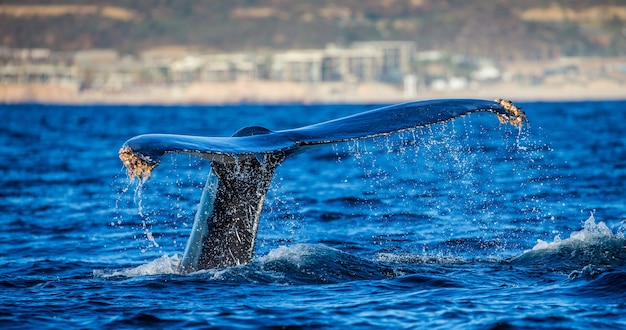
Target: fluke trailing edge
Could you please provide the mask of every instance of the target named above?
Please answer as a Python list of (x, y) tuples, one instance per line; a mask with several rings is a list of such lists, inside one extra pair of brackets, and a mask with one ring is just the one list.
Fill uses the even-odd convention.
[(495, 101), (470, 99), (441, 99), (407, 103), (385, 107), (317, 124), (289, 130), (275, 131), (255, 126), (243, 128), (230, 137), (210, 137), (156, 134), (141, 135), (128, 140), (119, 151), (119, 156), (126, 167), (131, 178), (136, 177), (145, 180), (158, 165), (162, 156), (169, 153), (187, 153), (209, 160), (212, 168), (207, 180), (180, 266), (182, 272), (189, 272), (201, 269), (222, 268), (248, 263), (253, 259), (257, 230), (263, 202), (275, 170), (286, 158), (311, 146), (369, 138), (424, 127), (454, 119), (475, 112), (490, 112), (495, 114), (500, 122), (520, 126), (528, 120), (522, 110), (509, 101), (499, 99)]

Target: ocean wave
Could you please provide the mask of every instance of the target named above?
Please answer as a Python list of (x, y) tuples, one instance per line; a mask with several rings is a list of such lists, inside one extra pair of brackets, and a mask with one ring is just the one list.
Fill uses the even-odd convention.
[(592, 213), (589, 218), (585, 221), (582, 230), (571, 232), (570, 237), (562, 240), (558, 234), (551, 242), (539, 240), (533, 248), (510, 260), (513, 265), (538, 267), (555, 272), (564, 272), (571, 278), (582, 276), (596, 276), (610, 269), (626, 266), (626, 243), (624, 222), (612, 230), (603, 221), (597, 222)]
[(188, 274), (179, 270), (180, 258), (176, 255), (172, 256), (164, 255), (150, 262), (134, 267), (118, 270), (94, 270), (94, 276), (107, 278), (116, 277), (135, 277), (159, 275), (176, 275), (194, 277), (209, 281), (215, 281), (259, 283), (298, 284), (312, 284), (335, 283), (358, 280), (371, 280), (389, 278), (395, 275), (391, 269), (376, 262), (367, 260), (333, 248), (317, 244), (297, 244), (289, 246), (280, 246), (249, 264), (220, 269), (202, 270)]
[(624, 232), (626, 228), (621, 225), (618, 227), (615, 233), (602, 221), (597, 223), (592, 213), (589, 218), (584, 222), (583, 229), (572, 233), (569, 238), (563, 240), (558, 235), (555, 237), (553, 242), (546, 242), (542, 240), (538, 240), (537, 244), (532, 249), (532, 251), (551, 250), (557, 250), (564, 247), (574, 247), (578, 248), (588, 246), (592, 246), (613, 241), (624, 241)]
[(283, 273), (288, 281), (295, 283), (334, 283), (358, 280), (372, 280), (383, 279), (395, 276), (394, 272), (389, 268), (380, 264), (324, 245), (314, 244), (298, 244), (290, 246), (282, 246), (272, 251), (258, 260), (263, 270)]
[(612, 230), (603, 222), (596, 222), (592, 214), (585, 222), (581, 230), (572, 232), (568, 238), (562, 239), (558, 236), (551, 242), (540, 240), (532, 249), (512, 258), (493, 256), (481, 256), (469, 257), (451, 254), (430, 254), (408, 253), (400, 254), (383, 252), (375, 254), (371, 260), (321, 244), (296, 244), (276, 247), (248, 264), (220, 269), (202, 270), (188, 274), (179, 270), (180, 259), (178, 255), (165, 255), (141, 265), (124, 269), (108, 271), (98, 270), (94, 271), (95, 277), (135, 277), (161, 275), (174, 275), (189, 279), (214, 282), (294, 284), (325, 284), (364, 280), (381, 280), (421, 273), (429, 273), (428, 267), (445, 267), (462, 268), (474, 264), (490, 264), (496, 267), (513, 267), (532, 277), (539, 274), (553, 273), (566, 275), (570, 279), (581, 277), (593, 278), (612, 270), (626, 266), (626, 242), (623, 225)]
[(142, 276), (161, 275), (180, 274), (179, 268), (180, 260), (177, 254), (172, 256), (164, 255), (150, 262), (134, 267), (117, 270), (94, 270), (93, 272), (94, 276), (106, 278), (113, 277), (135, 277)]

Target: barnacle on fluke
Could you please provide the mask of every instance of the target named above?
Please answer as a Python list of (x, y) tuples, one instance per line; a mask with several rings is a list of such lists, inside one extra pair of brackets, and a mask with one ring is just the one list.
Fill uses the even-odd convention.
[(147, 160), (140, 156), (136, 155), (130, 147), (125, 146), (119, 149), (119, 157), (122, 162), (127, 169), (128, 176), (132, 179), (136, 177), (143, 181), (149, 178), (152, 171), (158, 164), (158, 162), (151, 162)]
[(522, 126), (524, 122), (528, 123), (528, 120), (525, 114), (520, 107), (516, 106), (512, 101), (509, 100), (499, 99), (494, 100), (504, 107), (510, 114), (510, 116), (500, 115), (502, 114), (497, 114), (499, 119), (501, 123), (509, 123), (515, 126)]

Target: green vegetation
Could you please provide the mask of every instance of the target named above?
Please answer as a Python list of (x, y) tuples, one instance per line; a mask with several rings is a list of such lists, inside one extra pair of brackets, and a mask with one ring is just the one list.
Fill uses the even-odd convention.
[[(244, 0), (228, 1), (194, 0), (98, 0), (99, 12), (47, 14), (40, 12), (17, 16), (10, 11), (0, 11), (0, 46), (15, 48), (49, 48), (55, 51), (72, 51), (91, 48), (112, 48), (124, 53), (137, 53), (149, 48), (165, 46), (180, 46), (219, 51), (301, 48), (322, 48), (329, 43), (345, 45), (358, 41), (383, 40), (400, 40), (415, 41), (420, 49), (437, 49), (474, 56), (485, 56), (497, 58), (547, 58), (557, 54), (575, 56), (626, 56), (626, 6), (617, 6), (610, 0), (547, 1), (543, 0), (530, 0), (518, 2), (503, 0), (417, 0), (409, 1), (347, 0), (339, 2), (328, 0)], [(0, 7), (38, 5), (36, 6), (87, 5), (83, 0), (48, 1), (42, 0), (4, 0)], [(119, 18), (105, 11), (108, 6), (130, 12), (132, 19)], [(573, 11), (578, 14), (563, 21), (557, 16), (562, 8)], [(530, 9), (542, 9), (524, 18), (521, 14)], [(612, 15), (598, 15), (598, 8), (606, 8)]]

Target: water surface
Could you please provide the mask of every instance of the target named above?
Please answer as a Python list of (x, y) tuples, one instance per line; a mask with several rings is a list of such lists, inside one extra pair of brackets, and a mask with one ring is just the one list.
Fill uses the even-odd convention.
[(58, 328), (62, 327), (109, 328), (183, 327), (192, 328), (347, 328), (625, 328), (626, 232), (626, 101), (522, 103), (531, 124), (520, 129), (499, 123), (493, 114), (481, 113), (421, 130), (318, 148), (288, 160), (278, 168), (264, 206), (254, 260), (250, 265), (179, 275), (177, 267), (210, 164), (186, 155), (168, 156), (143, 186), (128, 179), (116, 152), (125, 140), (137, 134), (152, 133), (228, 136), (243, 126), (260, 125), (275, 130), (293, 128), (376, 108), (376, 105), (104, 106), (1, 105), (0, 192), (0, 325), (4, 328)]

